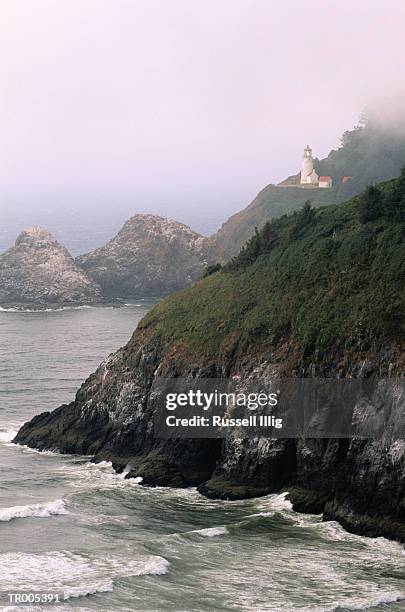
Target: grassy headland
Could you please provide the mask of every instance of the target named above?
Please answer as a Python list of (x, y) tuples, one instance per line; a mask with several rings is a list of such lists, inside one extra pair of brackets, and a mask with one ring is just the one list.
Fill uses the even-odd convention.
[(151, 328), (166, 343), (184, 344), (190, 353), (212, 360), (229, 345), (247, 348), (256, 345), (273, 345), (284, 338), (292, 339), (316, 351), (359, 343), (373, 343), (376, 339), (389, 341), (403, 339), (405, 310), (405, 169), (399, 178), (369, 189), (345, 203), (316, 209), (307, 204), (298, 212), (269, 222), (255, 234), (235, 258), (220, 270), (207, 276), (185, 290), (172, 295), (156, 306), (141, 322), (140, 329)]

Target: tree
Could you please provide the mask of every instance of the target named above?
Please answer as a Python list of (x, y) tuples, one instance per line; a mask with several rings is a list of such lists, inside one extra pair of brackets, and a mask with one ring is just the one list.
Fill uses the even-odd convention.
[(371, 185), (366, 188), (365, 192), (361, 195), (358, 208), (358, 213), (360, 222), (364, 224), (365, 223), (372, 221), (380, 217), (382, 213), (382, 198), (381, 191), (376, 187)]
[(290, 232), (290, 238), (294, 240), (299, 239), (304, 229), (313, 223), (315, 216), (315, 211), (312, 206), (310, 201), (308, 199), (302, 208), (296, 215), (296, 221)]
[(211, 264), (206, 267), (203, 273), (203, 276), (201, 277), (205, 278), (221, 270), (222, 268), (222, 264), (218, 262), (218, 263)]
[(273, 221), (266, 222), (261, 231), (261, 253), (268, 253), (278, 244), (280, 239), (279, 232), (277, 227), (277, 223)]
[(395, 222), (402, 222), (405, 218), (405, 166), (401, 171), (400, 175), (392, 190), (387, 193), (384, 199), (383, 208), (384, 216), (389, 220)]

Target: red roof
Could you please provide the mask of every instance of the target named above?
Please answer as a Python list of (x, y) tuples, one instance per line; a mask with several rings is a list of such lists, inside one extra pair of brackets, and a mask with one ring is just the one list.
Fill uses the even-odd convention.
[(332, 180), (332, 177), (330, 176), (320, 176), (319, 179), (319, 181), (327, 181)]

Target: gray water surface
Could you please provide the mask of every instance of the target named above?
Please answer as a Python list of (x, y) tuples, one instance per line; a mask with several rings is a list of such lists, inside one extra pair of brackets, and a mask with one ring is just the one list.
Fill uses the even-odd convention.
[[(321, 517), (294, 513), (282, 494), (235, 502), (214, 501), (203, 498), (195, 489), (149, 489), (115, 474), (108, 463), (92, 465), (89, 458), (38, 452), (9, 443), (19, 425), (34, 415), (72, 400), (79, 385), (106, 355), (125, 343), (150, 304), (141, 302), (120, 308), (87, 308), (35, 313), (0, 311), (0, 593), (20, 591), (60, 592), (66, 598), (60, 606), (37, 606), (29, 609), (175, 611), (246, 610), (280, 612), (322, 612), (358, 610), (405, 610), (405, 557), (402, 545), (379, 538), (369, 539), (348, 534), (335, 522), (321, 522)], [(6, 607), (4, 596), (2, 609), (26, 609)]]

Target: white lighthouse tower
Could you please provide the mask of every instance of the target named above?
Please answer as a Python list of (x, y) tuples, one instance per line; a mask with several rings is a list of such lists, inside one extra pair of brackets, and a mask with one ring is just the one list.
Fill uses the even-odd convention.
[(300, 185), (318, 185), (318, 176), (314, 169), (312, 153), (312, 149), (308, 146), (304, 149), (304, 153), (302, 163)]

